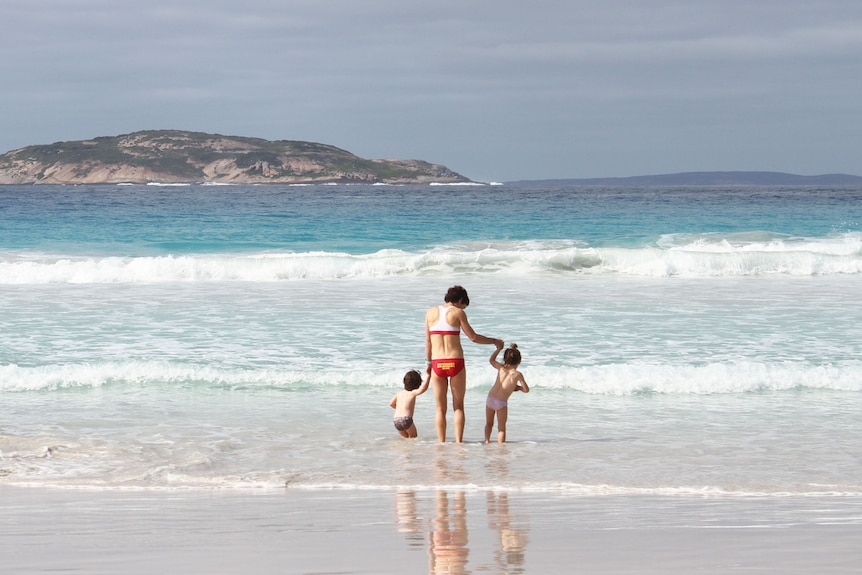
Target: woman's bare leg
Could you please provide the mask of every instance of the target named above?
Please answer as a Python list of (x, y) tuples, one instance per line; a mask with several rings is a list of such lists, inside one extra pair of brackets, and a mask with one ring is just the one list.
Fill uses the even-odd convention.
[(438, 439), (441, 443), (446, 441), (446, 435), (447, 421), (446, 423), (447, 407), (448, 379), (440, 377), (436, 375), (432, 375), (431, 380), (435, 399), (436, 407), (435, 422)]
[(463, 441), (463, 437), (465, 425), (464, 399), (466, 388), (466, 368), (450, 379), (450, 384), (452, 392), (452, 402), (454, 414), (455, 441), (459, 443)]

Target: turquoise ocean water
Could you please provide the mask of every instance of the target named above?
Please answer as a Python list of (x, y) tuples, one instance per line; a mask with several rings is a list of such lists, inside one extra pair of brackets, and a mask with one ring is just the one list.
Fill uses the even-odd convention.
[[(0, 484), (101, 489), (324, 489), (478, 489), (598, 496), (613, 494), (771, 498), (819, 496), (860, 506), (862, 487), (862, 188), (633, 188), (534, 186), (148, 186), (0, 186)], [(392, 426), (389, 402), (407, 368), (424, 369), (423, 313), (457, 283), (470, 291), (469, 319), (479, 333), (518, 343), (531, 393), (510, 400), (509, 445), (482, 445), (484, 399), (496, 373), (487, 363), (490, 347), (466, 343), (468, 374), (466, 445), (439, 445), (433, 433), (433, 395), (419, 397), (416, 415), (419, 440), (402, 441)], [(840, 520), (862, 522), (857, 511)]]

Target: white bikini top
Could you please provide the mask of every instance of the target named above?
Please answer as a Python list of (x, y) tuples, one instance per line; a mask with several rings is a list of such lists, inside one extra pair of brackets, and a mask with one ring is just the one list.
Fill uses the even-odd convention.
[(453, 326), (448, 323), (446, 317), (446, 313), (451, 306), (440, 305), (438, 306), (440, 311), (438, 319), (433, 325), (429, 326), (429, 333), (432, 334), (449, 335), (460, 334), (460, 327)]

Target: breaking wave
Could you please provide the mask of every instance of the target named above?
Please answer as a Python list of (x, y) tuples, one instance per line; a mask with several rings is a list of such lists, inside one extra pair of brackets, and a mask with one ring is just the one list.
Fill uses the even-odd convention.
[[(629, 363), (567, 367), (549, 366), (530, 366), (530, 380), (541, 382), (544, 389), (568, 390), (593, 395), (625, 396), (649, 393), (692, 395), (727, 394), (808, 389), (857, 392), (862, 390), (862, 362), (856, 361), (819, 365), (795, 362), (778, 362), (739, 361), (730, 363), (712, 363), (701, 365), (685, 365)], [(315, 369), (306, 371), (279, 368), (247, 369), (208, 365), (196, 365), (163, 361), (109, 361), (36, 366), (0, 365), (0, 392), (42, 391), (109, 386), (133, 386), (167, 385), (173, 387), (236, 389), (273, 389), (298, 392), (311, 392), (348, 386), (372, 389), (388, 388), (403, 375), (401, 370), (337, 370)], [(470, 381), (469, 388), (489, 388), (493, 382), (491, 372), (475, 374)]]
[(490, 242), (435, 247), (421, 252), (387, 249), (368, 254), (353, 254), (342, 252), (271, 252), (251, 254), (200, 254), (127, 257), (107, 256), (73, 256), (20, 252), (0, 253), (0, 284), (205, 282), (212, 281), (241, 281), (262, 282), (313, 279), (365, 279), (390, 276), (443, 276), (453, 274), (605, 274), (646, 277), (721, 277), (774, 275), (803, 276), (854, 274), (862, 273), (862, 234), (852, 233), (830, 238), (788, 238), (739, 236), (731, 238), (725, 237), (666, 235), (654, 244), (638, 247), (596, 247), (568, 241)]

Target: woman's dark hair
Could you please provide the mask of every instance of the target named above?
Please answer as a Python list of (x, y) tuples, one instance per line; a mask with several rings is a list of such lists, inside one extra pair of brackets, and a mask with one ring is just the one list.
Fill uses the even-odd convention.
[(449, 303), (460, 303), (466, 306), (469, 306), (469, 298), (466, 289), (459, 285), (449, 288), (444, 298), (444, 302)]
[(519, 365), (521, 361), (521, 355), (517, 348), (517, 344), (512, 343), (509, 348), (505, 350), (503, 358), (506, 365), (513, 366)]
[(405, 390), (411, 391), (419, 388), (422, 382), (421, 375), (417, 370), (411, 370), (406, 373), (403, 379), (404, 386)]

